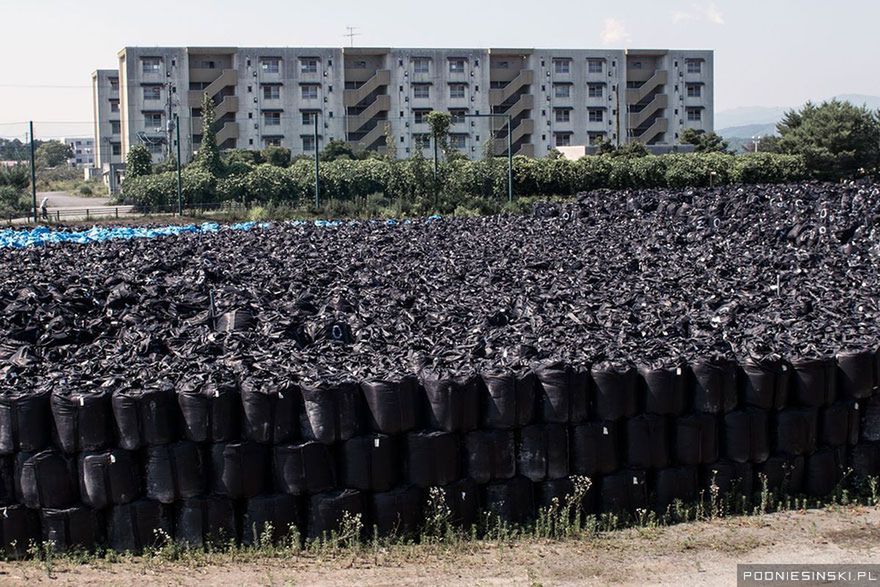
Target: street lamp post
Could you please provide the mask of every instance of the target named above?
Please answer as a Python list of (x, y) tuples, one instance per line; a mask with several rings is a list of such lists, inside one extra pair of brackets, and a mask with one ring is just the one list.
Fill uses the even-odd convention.
[(174, 121), (176, 136), (177, 166), (177, 185), (178, 207), (178, 215), (182, 217), (182, 208), (183, 204), (182, 191), (182, 180), (181, 169), (182, 165), (181, 156), (180, 129), (180, 121), (179, 117), (176, 113), (174, 116)]
[(759, 147), (760, 141), (762, 137), (759, 135), (757, 136), (753, 136), (752, 138), (754, 147), (754, 151), (756, 154), (759, 150)]
[(504, 118), (506, 121), (508, 129), (507, 137), (508, 173), (508, 201), (513, 202), (513, 189), (512, 152), (512, 117), (508, 114), (465, 114), (464, 118)]

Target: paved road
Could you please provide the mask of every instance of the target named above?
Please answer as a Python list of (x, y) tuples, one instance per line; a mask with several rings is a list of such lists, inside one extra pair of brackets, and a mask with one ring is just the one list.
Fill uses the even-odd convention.
[(85, 208), (106, 206), (109, 202), (109, 197), (84, 197), (61, 191), (62, 192), (37, 192), (37, 205), (39, 206), (45, 197), (49, 198), (47, 205), (49, 211), (60, 208), (68, 209), (71, 208)]
[[(110, 197), (84, 197), (61, 191), (54, 192), (37, 192), (37, 207), (39, 208), (44, 198), (48, 198), (47, 205), (47, 211), (50, 219), (62, 222), (88, 220), (98, 217), (121, 217), (130, 215), (131, 206), (115, 206), (110, 210)], [(12, 224), (26, 224), (32, 220), (28, 218), (16, 218), (11, 221)]]

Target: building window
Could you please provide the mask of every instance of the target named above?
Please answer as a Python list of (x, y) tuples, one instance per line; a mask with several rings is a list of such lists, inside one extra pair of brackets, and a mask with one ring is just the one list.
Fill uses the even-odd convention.
[(429, 73), (430, 65), (430, 58), (413, 58), (413, 69), (414, 73), (419, 74), (425, 74)]
[(263, 112), (263, 121), (265, 126), (281, 126), (281, 112)]
[(602, 122), (604, 119), (604, 109), (594, 108), (588, 109), (588, 122)]
[(280, 91), (281, 87), (278, 85), (271, 85), (266, 84), (262, 85), (263, 95), (263, 99), (270, 100), (276, 100), (280, 99)]
[(308, 152), (314, 151), (315, 147), (315, 137), (311, 135), (305, 135), (301, 137), (302, 139), (302, 145), (303, 151)]
[(594, 145), (601, 141), (605, 140), (607, 136), (605, 132), (588, 132), (588, 140), (590, 145)]
[(430, 147), (430, 134), (424, 133), (419, 134), (414, 134), (413, 137), (416, 148), (423, 149)]
[(557, 74), (569, 74), (571, 66), (571, 59), (553, 59), (554, 67), (554, 72)]
[(280, 59), (276, 58), (264, 58), (260, 60), (261, 68), (264, 73), (271, 74), (276, 74), (280, 72)]
[(687, 108), (687, 121), (702, 121), (702, 108)]
[(572, 133), (554, 133), (555, 146), (571, 146)]
[(421, 124), (426, 122), (426, 117), (430, 112), (430, 110), (418, 109), (420, 110), (413, 110), (414, 118), (414, 124)]
[(161, 86), (155, 85), (157, 86), (143, 86), (143, 100), (161, 100)]
[(313, 126), (318, 113), (311, 111), (302, 111), (301, 116), (302, 124), (305, 125)]
[(305, 100), (309, 100), (318, 99), (318, 85), (301, 85), (301, 98)]
[(698, 59), (687, 59), (686, 62), (687, 73), (692, 74), (700, 74), (702, 71), (702, 60)]
[(467, 113), (467, 110), (459, 109), (450, 109), (449, 111), (451, 118), (451, 124), (461, 124), (465, 122), (465, 117)]
[(495, 67), (498, 69), (509, 69), (509, 62), (507, 61), (499, 61), (495, 63)]
[(449, 59), (449, 73), (464, 73), (465, 69), (465, 60), (461, 58)]
[[(280, 147), (282, 141), (281, 137), (264, 137), (263, 141), (264, 147)], [(253, 144), (251, 139), (249, 144)]]
[(604, 59), (588, 59), (587, 63), (588, 65), (588, 73), (602, 73), (603, 69)]
[(571, 94), (571, 84), (554, 84), (554, 96), (557, 98), (570, 98)]
[(687, 84), (686, 89), (687, 87), (687, 96), (697, 98), (701, 97), (702, 93), (702, 86), (699, 84)]
[(113, 156), (117, 156), (121, 155), (121, 144), (119, 143), (111, 143), (111, 153)]
[(636, 61), (631, 64), (632, 69), (637, 70), (641, 70), (643, 67), (643, 63), (640, 61)]
[(318, 60), (314, 58), (304, 58), (300, 60), (300, 65), (301, 73), (306, 74), (314, 74), (318, 72)]
[(571, 112), (570, 109), (564, 108), (554, 108), (554, 118), (555, 122), (565, 123), (570, 122), (570, 116)]
[(146, 143), (147, 148), (150, 153), (155, 155), (163, 153), (163, 145), (160, 143)]
[(116, 120), (112, 121), (110, 121), (111, 129), (111, 134), (120, 134), (121, 130), (121, 125), (120, 121)]
[(110, 112), (115, 113), (119, 112), (119, 100), (117, 99), (111, 99), (110, 101), (109, 99), (110, 107)]
[(593, 98), (602, 98), (604, 94), (604, 84), (598, 84), (594, 83), (592, 84), (588, 84), (588, 97)]
[(162, 113), (145, 113), (145, 128), (151, 131), (162, 131)]
[(449, 84), (449, 95), (450, 99), (461, 99), (465, 98), (465, 84)]
[(449, 135), (449, 147), (456, 149), (466, 149), (466, 140), (468, 135), (459, 133)]
[[(162, 59), (160, 58), (142, 58), (142, 68), (143, 74), (155, 74), (160, 72)], [(117, 81), (117, 88), (118, 86), (118, 79)]]
[(109, 78), (110, 87), (111, 91), (118, 91), (119, 87), (119, 79), (116, 77), (113, 77)]
[(413, 97), (416, 99), (430, 99), (430, 84), (413, 84)]

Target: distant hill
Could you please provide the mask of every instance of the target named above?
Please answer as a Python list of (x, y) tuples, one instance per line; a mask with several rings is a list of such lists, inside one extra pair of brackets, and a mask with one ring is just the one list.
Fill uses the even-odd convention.
[[(732, 148), (738, 151), (742, 145), (751, 142), (751, 137), (771, 135), (776, 133), (776, 124), (790, 108), (780, 107), (740, 107), (718, 112), (714, 115), (716, 132), (730, 142)], [(856, 94), (844, 94), (833, 97), (839, 100), (846, 101), (858, 106), (864, 105), (873, 110), (880, 109), (880, 96), (876, 96)]]

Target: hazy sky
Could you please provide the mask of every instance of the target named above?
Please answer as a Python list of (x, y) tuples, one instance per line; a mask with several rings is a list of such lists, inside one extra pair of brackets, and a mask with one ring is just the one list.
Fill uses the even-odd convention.
[(314, 46), (347, 46), (346, 25), (359, 27), (355, 45), (418, 47), (698, 48), (715, 50), (716, 110), (725, 110), (740, 106), (791, 106), (844, 93), (880, 95), (880, 85), (876, 57), (880, 50), (880, 1), (876, 0), (628, 0), (606, 1), (446, 0), (422, 3), (411, 0), (194, 0), (151, 0), (143, 2), (92, 0), (0, 0), (0, 37), (4, 51), (0, 71), (0, 136), (24, 136), (25, 126), (16, 122), (35, 119), (37, 138), (91, 133), (90, 73), (95, 69), (116, 67), (116, 52), (125, 45)]

